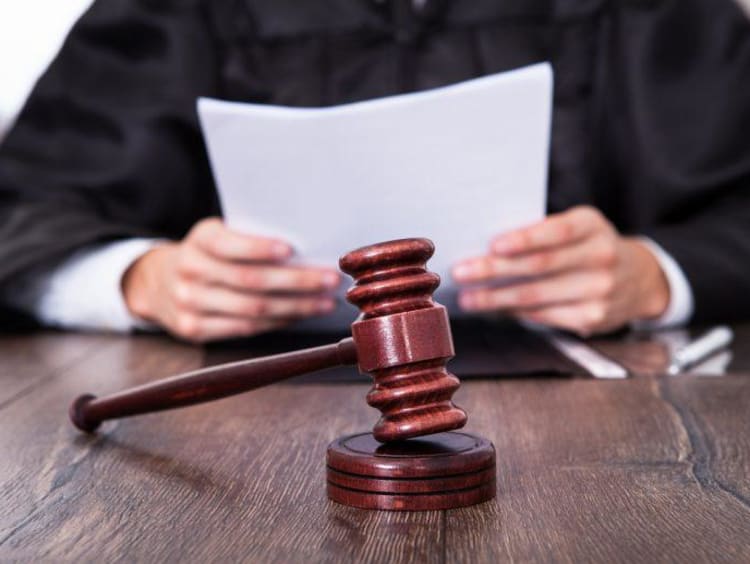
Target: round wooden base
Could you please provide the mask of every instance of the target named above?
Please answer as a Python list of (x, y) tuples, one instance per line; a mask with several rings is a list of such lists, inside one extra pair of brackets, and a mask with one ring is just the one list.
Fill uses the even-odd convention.
[(462, 432), (445, 432), (387, 444), (376, 441), (370, 432), (340, 438), (329, 445), (327, 453), (327, 490), (329, 498), (342, 504), (369, 509), (418, 511), (457, 508), (486, 501), (495, 497), (495, 449), (490, 441)]

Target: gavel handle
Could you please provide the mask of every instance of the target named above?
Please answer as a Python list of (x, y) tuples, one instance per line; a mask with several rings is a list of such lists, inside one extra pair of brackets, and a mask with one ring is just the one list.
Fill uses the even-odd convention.
[(105, 420), (182, 407), (226, 397), (268, 385), (298, 375), (336, 366), (357, 364), (357, 353), (352, 338), (346, 338), (337, 343), (282, 354), (219, 365), (174, 376), (100, 398), (87, 394), (78, 397), (71, 405), (69, 411), (70, 419), (77, 428), (86, 432), (92, 432)]

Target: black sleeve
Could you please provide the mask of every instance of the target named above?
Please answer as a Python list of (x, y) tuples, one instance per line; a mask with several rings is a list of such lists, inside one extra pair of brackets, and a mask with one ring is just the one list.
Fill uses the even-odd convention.
[(55, 61), (39, 81), (0, 150), (0, 286), (37, 267), (59, 261), (78, 248), (96, 242), (134, 236), (180, 237), (196, 220), (218, 210), (206, 154), (197, 123), (195, 104), (197, 95), (215, 95), (215, 49), (196, 0), (98, 0), (74, 27)]
[(610, 211), (624, 231), (649, 236), (675, 258), (689, 279), (695, 301), (694, 321), (750, 319), (750, 23), (733, 0), (622, 0), (611, 27), (608, 62), (604, 74), (608, 84), (602, 128), (616, 174), (599, 180), (605, 191), (617, 185), (618, 196), (608, 199), (615, 204)]

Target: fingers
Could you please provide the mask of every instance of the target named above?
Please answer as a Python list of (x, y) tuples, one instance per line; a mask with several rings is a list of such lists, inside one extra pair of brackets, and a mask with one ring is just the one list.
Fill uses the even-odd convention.
[(179, 284), (175, 289), (175, 296), (180, 310), (194, 313), (261, 320), (276, 319), (295, 319), (328, 313), (335, 309), (335, 302), (333, 298), (325, 296), (280, 296), (240, 292), (220, 286), (210, 286), (190, 282)]
[(329, 312), (335, 308), (335, 300), (325, 297), (278, 297), (260, 294), (250, 294), (239, 292), (220, 286), (209, 286), (198, 283), (179, 282), (174, 289), (175, 306), (173, 318), (166, 324), (171, 333), (178, 337), (193, 342), (203, 342), (225, 338), (247, 336), (269, 331), (288, 325), (292, 320)]
[(228, 261), (249, 261), (278, 262), (288, 259), (293, 253), (291, 246), (281, 240), (253, 235), (242, 234), (227, 228), (220, 218), (208, 218), (196, 224), (186, 238), (187, 244), (194, 244), (206, 253), (216, 258)]
[(619, 235), (613, 225), (596, 209), (584, 206), (551, 216), (538, 224), (501, 235), (492, 242), (490, 255), (466, 260), (456, 265), (452, 273), (459, 284), (471, 284), (459, 294), (459, 303), (465, 310), (477, 312), (506, 311), (519, 318), (569, 330), (585, 335), (619, 327), (631, 320), (659, 315), (667, 306), (669, 294), (663, 274), (651, 255), (645, 258), (624, 238)]
[(293, 320), (329, 312), (335, 308), (334, 300), (326, 294), (340, 285), (339, 274), (331, 269), (282, 265), (292, 254), (292, 248), (282, 241), (237, 233), (226, 228), (220, 219), (212, 218), (198, 223), (183, 241), (159, 246), (136, 261), (123, 279), (123, 294), (129, 309), (141, 318), (157, 323), (179, 338), (196, 342), (251, 335), (279, 328)]
[(480, 288), (463, 290), (459, 296), (459, 303), (464, 310), (477, 312), (501, 310), (515, 310), (541, 307), (596, 298), (606, 299), (613, 293), (615, 281), (613, 276), (603, 271), (573, 271), (557, 275), (498, 288)]
[(599, 211), (592, 207), (586, 206), (579, 206), (562, 213), (553, 215), (538, 223), (528, 227), (505, 233), (495, 238), (490, 245), (492, 253), (503, 256), (534, 252), (559, 246), (567, 245), (580, 240), (600, 230), (611, 230), (609, 223)]
[(182, 339), (195, 343), (201, 343), (216, 340), (254, 335), (278, 329), (288, 325), (289, 321), (277, 320), (258, 320), (216, 316), (201, 316), (187, 313), (178, 317), (173, 325), (168, 328), (173, 335)]
[(508, 278), (543, 276), (562, 271), (585, 268), (610, 268), (617, 259), (616, 249), (611, 238), (603, 236), (595, 236), (571, 245), (549, 249), (544, 249), (534, 253), (505, 256), (492, 255), (468, 259), (457, 264), (453, 270), (453, 277), (459, 283), (473, 283)]
[(186, 249), (181, 256), (177, 267), (184, 278), (213, 285), (220, 285), (248, 292), (275, 292), (318, 293), (336, 289), (340, 285), (341, 279), (340, 274), (332, 269), (309, 267), (260, 265), (225, 261), (195, 250)]

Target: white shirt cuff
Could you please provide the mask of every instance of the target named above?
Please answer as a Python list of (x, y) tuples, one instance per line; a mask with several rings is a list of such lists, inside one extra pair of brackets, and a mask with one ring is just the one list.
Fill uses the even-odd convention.
[(692, 316), (694, 309), (694, 301), (691, 287), (682, 269), (672, 256), (665, 251), (662, 247), (649, 238), (641, 237), (641, 241), (651, 252), (657, 260), (667, 279), (670, 292), (670, 301), (664, 313), (655, 319), (633, 321), (632, 326), (636, 329), (658, 329), (686, 324)]
[(31, 278), (24, 288), (14, 292), (9, 301), (14, 305), (36, 316), (38, 320), (47, 325), (71, 329), (98, 330), (125, 332), (138, 328), (151, 330), (152, 325), (132, 315), (126, 306), (121, 287), (122, 277), (132, 263), (160, 241), (150, 239), (130, 239), (84, 249), (77, 252), (51, 272)]

